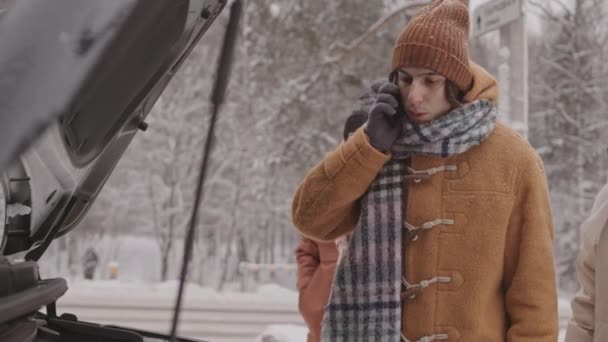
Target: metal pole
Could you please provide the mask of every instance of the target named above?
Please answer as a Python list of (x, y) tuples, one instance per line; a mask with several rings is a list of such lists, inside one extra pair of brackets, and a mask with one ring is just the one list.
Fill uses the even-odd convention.
[(504, 106), (509, 109), (507, 113), (502, 113), (508, 118), (509, 124), (527, 139), (528, 133), (528, 50), (526, 24), (526, 18), (524, 13), (520, 18), (509, 24), (504, 26), (500, 30), (500, 41), (501, 49), (507, 48), (509, 52), (509, 75), (507, 84), (500, 86), (505, 88), (501, 101), (508, 101), (508, 105)]

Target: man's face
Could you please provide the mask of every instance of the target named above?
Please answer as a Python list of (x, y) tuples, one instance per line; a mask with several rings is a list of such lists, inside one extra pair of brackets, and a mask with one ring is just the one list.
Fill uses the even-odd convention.
[(449, 112), (452, 108), (445, 95), (446, 78), (429, 69), (419, 68), (404, 68), (398, 69), (398, 81), (405, 110), (410, 120), (416, 123), (423, 123), (432, 121)]

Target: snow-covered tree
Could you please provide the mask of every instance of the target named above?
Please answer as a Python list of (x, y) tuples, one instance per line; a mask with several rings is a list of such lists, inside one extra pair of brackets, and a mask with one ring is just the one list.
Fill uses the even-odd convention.
[(606, 53), (608, 28), (606, 18), (605, 4), (599, 0), (585, 0), (563, 1), (553, 0), (543, 3), (532, 1), (533, 6), (543, 18), (543, 33), (537, 37), (532, 37), (531, 44), (530, 91), (531, 110), (530, 117), (531, 142), (539, 151), (544, 160), (550, 187), (556, 227), (556, 239), (557, 263), (560, 275), (560, 286), (568, 291), (575, 288), (574, 274), (574, 260), (578, 251), (580, 224), (587, 214), (593, 198), (607, 178), (608, 142), (606, 132), (608, 128), (607, 75), (608, 70), (600, 57)]

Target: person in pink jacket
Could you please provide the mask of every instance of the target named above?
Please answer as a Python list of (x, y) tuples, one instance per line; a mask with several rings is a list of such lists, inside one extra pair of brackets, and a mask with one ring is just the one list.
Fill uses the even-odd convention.
[[(324, 308), (328, 301), (336, 267), (340, 255), (339, 251), (346, 247), (348, 237), (344, 236), (335, 241), (325, 242), (315, 241), (303, 236), (295, 252), (297, 260), (298, 273), (297, 278), (297, 286), (299, 293), (299, 310), (309, 329), (308, 342), (320, 342), (321, 324), (324, 312)], [(356, 111), (346, 119), (343, 135), (345, 141), (354, 131), (365, 123), (368, 115), (363, 111)]]

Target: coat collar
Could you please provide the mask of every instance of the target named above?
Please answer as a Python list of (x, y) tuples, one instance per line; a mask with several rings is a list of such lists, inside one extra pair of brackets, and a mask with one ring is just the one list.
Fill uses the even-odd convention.
[(476, 100), (480, 100), (485, 99), (497, 104), (499, 99), (499, 88), (497, 80), (488, 72), (483, 68), (470, 60), (470, 67), (473, 74), (473, 84), (471, 89), (464, 95), (464, 102), (472, 102)]

